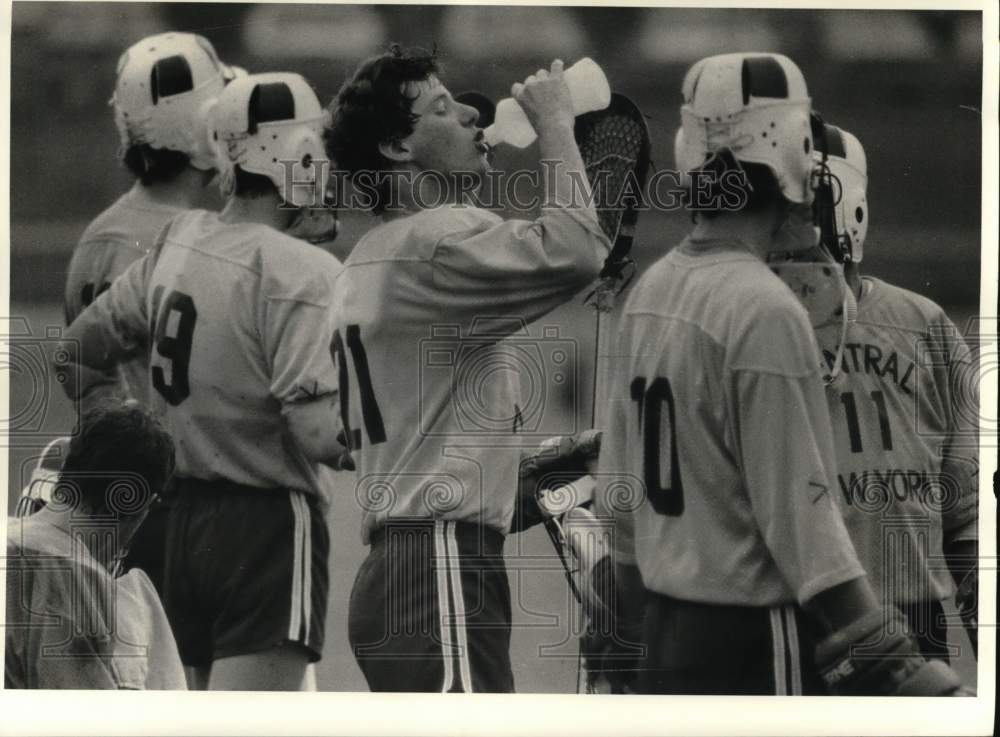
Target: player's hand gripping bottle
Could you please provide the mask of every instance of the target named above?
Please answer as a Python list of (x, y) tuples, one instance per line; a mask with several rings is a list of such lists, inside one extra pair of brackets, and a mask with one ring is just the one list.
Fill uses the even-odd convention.
[[(602, 109), (609, 105), (611, 92), (607, 78), (599, 65), (587, 56), (564, 71), (564, 78), (568, 86), (575, 116)], [(495, 122), (484, 130), (485, 142), (491, 146), (501, 142), (520, 148), (527, 147), (536, 139), (537, 135), (520, 105), (512, 98), (505, 98), (496, 105)]]

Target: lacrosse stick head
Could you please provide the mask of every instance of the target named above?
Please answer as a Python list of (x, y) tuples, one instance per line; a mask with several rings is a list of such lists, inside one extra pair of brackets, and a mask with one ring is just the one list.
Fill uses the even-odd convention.
[(485, 95), (479, 91), (469, 90), (460, 93), (454, 96), (455, 102), (475, 108), (479, 115), (475, 126), (481, 128), (486, 128), (494, 123), (496, 110), (494, 103)]
[(600, 284), (588, 297), (587, 301), (603, 311), (609, 309), (614, 299), (627, 285), (634, 273), (634, 265), (629, 257), (639, 211), (645, 204), (644, 192), (650, 169), (650, 137), (644, 114), (627, 96), (613, 92), (608, 108), (577, 117), (574, 130), (591, 188), (600, 226), (613, 246), (600, 275)]

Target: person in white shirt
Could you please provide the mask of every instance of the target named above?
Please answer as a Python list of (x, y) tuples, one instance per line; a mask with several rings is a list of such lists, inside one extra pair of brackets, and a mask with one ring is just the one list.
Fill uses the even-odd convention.
[(544, 169), (548, 198), (536, 220), (509, 219), (463, 202), (458, 187), (451, 187), (451, 197), (434, 202), (438, 184), (467, 176), (481, 180), (488, 169), (488, 152), (475, 108), (457, 102), (439, 78), (436, 59), (429, 53), (396, 49), (363, 62), (337, 95), (326, 137), (329, 158), (363, 185), (366, 173), (375, 174), (371, 210), (381, 219), (355, 246), (337, 280), (335, 352), (340, 363), (342, 424), (358, 468), (358, 500), (365, 506), (362, 537), (371, 550), (356, 579), (350, 607), (350, 637), (355, 656), (371, 688), (377, 691), (513, 691), (509, 648), (511, 617), (510, 594), (502, 550), (514, 513), (519, 456), (517, 375), (502, 367), (513, 357), (504, 339), (568, 301), (595, 279), (610, 249), (587, 193), (583, 163), (573, 135), (574, 117), (560, 61), (515, 86), (513, 92), (538, 132), (540, 159), (559, 163)]
[(162, 424), (133, 401), (106, 400), (87, 408), (73, 437), (49, 503), (30, 517), (8, 519), (4, 688), (53, 689), (185, 689), (185, 679), (176, 645), (163, 608), (148, 576), (139, 568), (117, 578), (115, 574), (151, 504), (172, 476), (175, 459), (173, 442)]

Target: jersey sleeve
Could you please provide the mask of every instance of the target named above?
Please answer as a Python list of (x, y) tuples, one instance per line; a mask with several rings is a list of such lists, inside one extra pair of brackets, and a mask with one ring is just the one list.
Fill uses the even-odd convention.
[(751, 318), (745, 343), (748, 349), (736, 357), (732, 368), (730, 409), (735, 421), (735, 441), (752, 511), (766, 544), (782, 574), (801, 604), (822, 591), (864, 574), (835, 501), (832, 472), (835, 467), (830, 417), (819, 373), (819, 352), (804, 312), (778, 306)]
[(537, 220), (480, 220), (466, 230), (444, 236), (437, 242), (432, 258), (434, 288), (440, 292), (450, 314), (467, 317), (489, 313), (490, 309), (502, 308), (504, 314), (515, 315), (527, 322), (537, 319), (566, 301), (597, 277), (610, 248), (608, 240), (600, 228), (593, 208), (574, 208), (554, 206), (545, 208)]
[(170, 228), (169, 222), (160, 232), (152, 248), (141, 258), (135, 261), (73, 321), (68, 334), (81, 341), (81, 364), (93, 368), (104, 368), (140, 353), (149, 343), (151, 326), (148, 311), (147, 294), (152, 275)]
[(116, 653), (116, 665), (123, 663), (129, 664), (139, 677), (140, 688), (151, 690), (187, 690), (184, 671), (173, 635), (158, 595), (148, 576), (140, 569), (136, 568), (116, 579), (116, 625), (119, 636), (115, 638), (116, 647), (122, 651)]
[(96, 295), (92, 293), (88, 294), (89, 274), (83, 262), (86, 258), (91, 245), (85, 235), (73, 252), (68, 270), (64, 296), (64, 314), (66, 326), (70, 326), (88, 305), (92, 303)]
[(59, 347), (79, 369), (66, 376), (79, 376), (74, 380), (67, 380), (63, 387), (72, 397), (79, 399), (81, 395), (102, 388), (119, 386), (120, 377), (115, 366), (139, 355), (148, 345), (150, 340), (146, 298), (147, 288), (155, 261), (153, 254), (148, 254), (133, 265), (72, 322), (64, 334)]
[(969, 347), (952, 322), (942, 314), (939, 321), (931, 330), (937, 335), (938, 350), (937, 354), (947, 360), (947, 366), (935, 373), (939, 395), (944, 397), (948, 412), (948, 432), (942, 451), (942, 522), (946, 544), (957, 541), (977, 539), (979, 458), (978, 453), (980, 407), (978, 386), (979, 374), (979, 357)]
[(273, 274), (265, 277), (261, 333), (271, 376), (270, 393), (284, 406), (335, 395), (338, 387), (336, 367), (333, 359), (332, 346), (335, 326), (333, 304), (334, 277), (340, 266), (331, 258), (331, 264), (307, 262), (309, 270), (291, 274)]
[(104, 290), (136, 260), (135, 246), (111, 235), (89, 237), (86, 233), (74, 251), (68, 270), (64, 303), (64, 313), (67, 326), (71, 324)]
[(151, 257), (145, 257), (137, 262), (112, 283), (111, 287), (95, 300), (97, 314), (106, 322), (124, 353), (133, 354), (147, 344), (149, 337), (149, 319), (146, 296), (147, 290), (155, 260)]

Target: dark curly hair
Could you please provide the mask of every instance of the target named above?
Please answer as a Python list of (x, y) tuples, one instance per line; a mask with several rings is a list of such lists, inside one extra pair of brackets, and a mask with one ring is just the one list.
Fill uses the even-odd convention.
[(110, 398), (88, 404), (85, 408), (63, 464), (55, 494), (60, 494), (60, 484), (75, 503), (81, 503), (93, 514), (120, 517), (138, 513), (152, 501), (152, 496), (161, 493), (173, 474), (175, 466), (175, 450), (171, 436), (156, 417), (133, 401)]
[[(331, 104), (331, 121), (324, 133), (325, 146), (328, 157), (355, 182), (363, 171), (367, 177), (387, 169), (387, 161), (378, 150), (380, 144), (404, 139), (412, 133), (418, 117), (411, 112), (414, 98), (406, 94), (406, 83), (423, 81), (441, 71), (435, 50), (429, 51), (420, 48), (406, 49), (394, 43), (386, 53), (370, 58), (361, 63), (351, 78), (340, 89)], [(387, 182), (376, 176), (373, 188), (377, 194), (372, 198), (371, 209), (376, 215), (384, 210), (389, 196)]]

